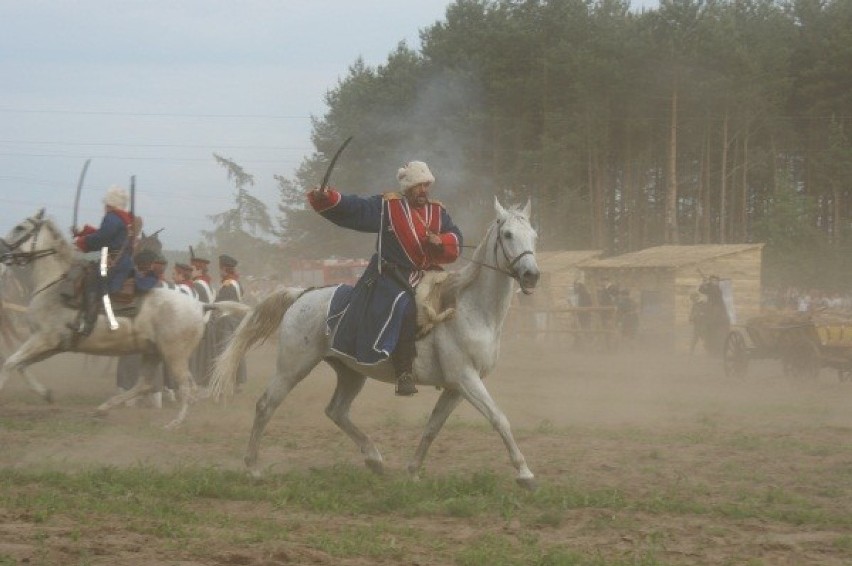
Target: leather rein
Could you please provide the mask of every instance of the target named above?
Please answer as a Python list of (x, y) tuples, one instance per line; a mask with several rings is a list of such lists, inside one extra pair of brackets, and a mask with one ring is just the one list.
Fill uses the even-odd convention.
[[(531, 290), (526, 289), (521, 281), (520, 275), (516, 268), (518, 262), (526, 255), (534, 255), (533, 250), (525, 250), (513, 258), (509, 254), (506, 248), (500, 229), (504, 221), (498, 220), (492, 228), (496, 227), (497, 233), (494, 245), (495, 265), (480, 261), (460, 255), (460, 257), (470, 262), (504, 274), (515, 280), (519, 283), (522, 292), (527, 295), (532, 294)], [(502, 253), (505, 261), (508, 267), (504, 269), (497, 264), (498, 256), (498, 248)], [(461, 248), (471, 248), (475, 249), (480, 246), (464, 245)]]
[[(32, 230), (11, 244), (0, 238), (0, 243), (8, 250), (4, 253), (0, 254), (0, 263), (9, 266), (24, 266), (38, 259), (56, 254), (57, 250), (53, 248), (38, 250), (35, 249), (38, 235), (45, 222), (44, 219), (38, 222), (29, 217), (26, 221), (33, 225), (33, 230)], [(31, 239), (32, 242), (30, 251), (17, 251), (26, 241)]]

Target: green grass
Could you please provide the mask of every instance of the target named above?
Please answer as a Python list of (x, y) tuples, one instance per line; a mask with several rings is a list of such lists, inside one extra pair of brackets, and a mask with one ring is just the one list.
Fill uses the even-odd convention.
[[(661, 433), (650, 428), (557, 428), (544, 419), (531, 430), (518, 431), (519, 438), (529, 434), (549, 448), (551, 440), (578, 435), (593, 439), (577, 448), (562, 441), (552, 444), (564, 447), (536, 461), (544, 479), (534, 494), (518, 489), (509, 473), (486, 470), (427, 475), (415, 483), (399, 471), (377, 477), (359, 466), (346, 464), (276, 473), (255, 481), (243, 473), (212, 467), (187, 466), (168, 470), (141, 465), (127, 468), (101, 467), (68, 471), (51, 468), (0, 468), (0, 508), (41, 529), (71, 523), (76, 526), (63, 536), (71, 549), (81, 548), (69, 564), (90, 564), (85, 545), (99, 525), (120, 525), (124, 531), (155, 539), (160, 547), (178, 548), (206, 560), (212, 541), (263, 548), (308, 547), (340, 561), (355, 559), (387, 563), (403, 562), (413, 552), (428, 552), (442, 563), (464, 566), (487, 565), (653, 566), (665, 563), (668, 524), (699, 519), (722, 538), (746, 520), (778, 524), (796, 531), (827, 530), (837, 533), (827, 544), (844, 558), (852, 554), (852, 510), (841, 504), (849, 499), (851, 474), (847, 447), (835, 445), (846, 429), (828, 435), (724, 430), (716, 421), (706, 418)], [(67, 434), (91, 433), (103, 425), (69, 418), (62, 423), (9, 421), (8, 431)], [(570, 532), (606, 540), (631, 532), (633, 542), (624, 551), (594, 550), (555, 536)], [(450, 527), (448, 539), (416, 528), (420, 525), (467, 525), (473, 534), (468, 541)], [(598, 473), (583, 462), (596, 449), (610, 455)], [(45, 542), (32, 541), (36, 559), (48, 560)], [(165, 434), (157, 427), (142, 427), (144, 436), (155, 438)], [(459, 430), (490, 427), (459, 422), (450, 427)], [(0, 553), (0, 566), (16, 564), (14, 557)], [(342, 437), (339, 450), (347, 455), (352, 448)], [(652, 524), (660, 518), (660, 528), (648, 531), (643, 525)], [(566, 460), (571, 462), (571, 474), (562, 472)]]
[(820, 507), (819, 502), (780, 487), (748, 488), (730, 494), (720, 502), (712, 500), (706, 486), (680, 482), (664, 489), (628, 493), (616, 488), (587, 487), (573, 482), (545, 484), (532, 495), (517, 488), (509, 479), (488, 471), (428, 478), (415, 483), (403, 476), (380, 477), (346, 464), (327, 468), (283, 473), (255, 481), (238, 472), (207, 468), (184, 468), (165, 472), (146, 467), (119, 468), (103, 467), (77, 472), (0, 469), (0, 506), (26, 511), (35, 523), (44, 522), (56, 514), (84, 517), (93, 513), (144, 519), (157, 517), (157, 536), (183, 538), (192, 535), (193, 528), (203, 520), (193, 502), (212, 500), (265, 503), (279, 509), (299, 509), (310, 513), (413, 517), (479, 517), (520, 518), (529, 524), (558, 525), (565, 511), (580, 509), (624, 510), (677, 515), (707, 515), (744, 519), (751, 518), (778, 521), (795, 525), (825, 525), (852, 526), (852, 512)]
[(534, 537), (518, 537), (518, 541), (506, 536), (487, 535), (469, 545), (456, 554), (456, 563), (460, 566), (655, 566), (665, 564), (656, 559), (652, 550), (634, 553), (624, 558), (614, 559), (596, 555), (586, 556), (571, 550), (563, 545), (544, 546)]

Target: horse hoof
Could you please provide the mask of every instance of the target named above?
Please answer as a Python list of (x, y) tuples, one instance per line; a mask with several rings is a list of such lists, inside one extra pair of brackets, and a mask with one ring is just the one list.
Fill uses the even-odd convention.
[(516, 478), (516, 483), (523, 488), (531, 492), (535, 492), (538, 486), (536, 481), (534, 477), (522, 477)]
[(410, 479), (415, 482), (420, 481), (420, 477), (419, 468), (411, 464), (407, 465), (407, 471)]
[(180, 419), (175, 419), (170, 422), (164, 426), (164, 429), (168, 430), (172, 430), (178, 427), (182, 422)]
[(246, 470), (248, 474), (252, 479), (261, 479), (263, 475), (261, 471), (256, 468), (250, 468)]
[(43, 395), (44, 400), (49, 404), (53, 404), (54, 402), (54, 397), (52, 391), (53, 390), (47, 389)]
[(365, 464), (371, 471), (377, 475), (383, 475), (384, 471), (383, 462), (378, 460), (365, 459)]

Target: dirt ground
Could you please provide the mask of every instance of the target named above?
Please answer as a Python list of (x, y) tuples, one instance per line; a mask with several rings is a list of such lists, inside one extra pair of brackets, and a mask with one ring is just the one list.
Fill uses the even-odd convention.
[[(777, 362), (757, 362), (744, 382), (725, 379), (719, 361), (702, 355), (663, 353), (639, 344), (610, 355), (577, 352), (556, 335), (537, 342), (506, 336), (498, 369), (487, 380), (488, 389), (509, 418), (526, 459), (541, 484), (570, 482), (592, 489), (615, 488), (631, 494), (663, 492), (680, 483), (706, 486), (711, 501), (717, 489), (721, 500), (733, 492), (766, 489), (801, 493), (811, 489), (808, 478), (820, 470), (852, 470), (851, 415), (852, 384), (842, 383), (827, 369), (815, 382), (803, 383), (782, 376)], [(73, 470), (100, 466), (211, 466), (239, 471), (254, 412), (254, 405), (274, 367), (274, 345), (268, 343), (248, 358), (250, 383), (227, 408), (205, 403), (193, 406), (185, 425), (172, 432), (160, 428), (174, 416), (173, 404), (159, 410), (143, 407), (117, 409), (101, 420), (91, 417), (92, 409), (114, 391), (114, 367), (108, 359), (63, 354), (34, 367), (33, 373), (54, 392), (56, 403), (47, 406), (21, 383), (11, 380), (0, 394), (0, 414), (4, 421), (33, 420), (62, 422), (67, 430), (0, 428), (0, 468)], [(631, 511), (629, 528), (592, 529), (588, 525), (610, 519), (603, 510), (573, 509), (567, 520), (541, 536), (548, 540), (565, 542), (591, 556), (603, 548), (630, 551), (652, 535), (665, 539), (657, 559), (671, 564), (852, 564), (852, 528), (848, 525), (799, 527), (791, 521)], [(288, 397), (271, 422), (261, 448), (261, 463), (271, 472), (328, 467), (338, 463), (362, 464), (357, 448), (322, 414), (334, 386), (332, 371), (322, 365)], [(426, 388), (413, 398), (396, 398), (389, 386), (369, 381), (353, 408), (353, 419), (377, 441), (390, 474), (402, 474), (438, 393)], [(469, 405), (461, 405), (433, 446), (426, 461), (426, 474), (472, 473), (483, 468), (511, 477), (514, 473), (499, 437)], [(191, 557), (177, 557), (118, 527), (92, 541), (97, 564), (202, 564)], [(44, 527), (0, 508), (0, 554), (32, 564), (33, 534)], [(369, 560), (339, 562), (308, 549), (275, 558), (245, 549), (216, 564), (369, 564)], [(845, 514), (852, 498), (848, 484), (828, 494), (816, 494), (822, 508)], [(790, 450), (753, 450), (770, 446), (804, 446), (790, 462)], [(457, 526), (430, 526), (441, 534), (457, 537)], [(730, 474), (733, 466), (743, 471), (742, 479)], [(830, 448), (808, 451), (807, 446)], [(422, 556), (419, 564), (433, 564)]]

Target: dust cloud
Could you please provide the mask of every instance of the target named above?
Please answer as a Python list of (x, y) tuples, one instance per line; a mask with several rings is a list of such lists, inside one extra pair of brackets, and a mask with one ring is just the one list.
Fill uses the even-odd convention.
[[(562, 432), (570, 445), (572, 431), (582, 435), (582, 430), (606, 431), (645, 430), (658, 434), (701, 425), (723, 429), (743, 429), (756, 434), (825, 426), (852, 427), (848, 384), (827, 368), (812, 382), (783, 376), (779, 361), (755, 361), (744, 380), (725, 378), (720, 360), (701, 354), (691, 355), (655, 350), (645, 344), (623, 345), (616, 353), (585, 353), (574, 350), (562, 335), (553, 334), (536, 341), (506, 334), (496, 371), (486, 379), (487, 388), (518, 434), (534, 437), (539, 432)], [(175, 432), (159, 428), (173, 417), (178, 407), (167, 402), (161, 411), (146, 407), (119, 407), (102, 419), (95, 419), (90, 412), (115, 391), (115, 366), (110, 360), (65, 353), (33, 367), (33, 374), (54, 392), (56, 404), (46, 405), (20, 381), (11, 379), (0, 395), (0, 410), (7, 421), (61, 421), (66, 430), (53, 434), (4, 434), (0, 465), (10, 467), (61, 463), (64, 468), (97, 465), (125, 466), (140, 463), (161, 467), (180, 465), (209, 465), (239, 469), (254, 414), (254, 405), (274, 371), (275, 344), (271, 341), (248, 356), (249, 384), (227, 407), (203, 401), (192, 406), (185, 425)], [(262, 458), (272, 465), (306, 467), (360, 460), (357, 449), (323, 413), (336, 383), (332, 371), (323, 364), (292, 392), (275, 414), (263, 443)], [(396, 398), (390, 385), (369, 381), (351, 409), (353, 420), (382, 445), (395, 437), (391, 466), (401, 467), (414, 449), (422, 427), (439, 395), (436, 390), (424, 386), (414, 398)], [(449, 420), (447, 428), (473, 426), (487, 431), (490, 425), (470, 405), (463, 403)], [(508, 460), (495, 432), (490, 458)], [(444, 446), (438, 451), (448, 458), (463, 456), (465, 447)]]

